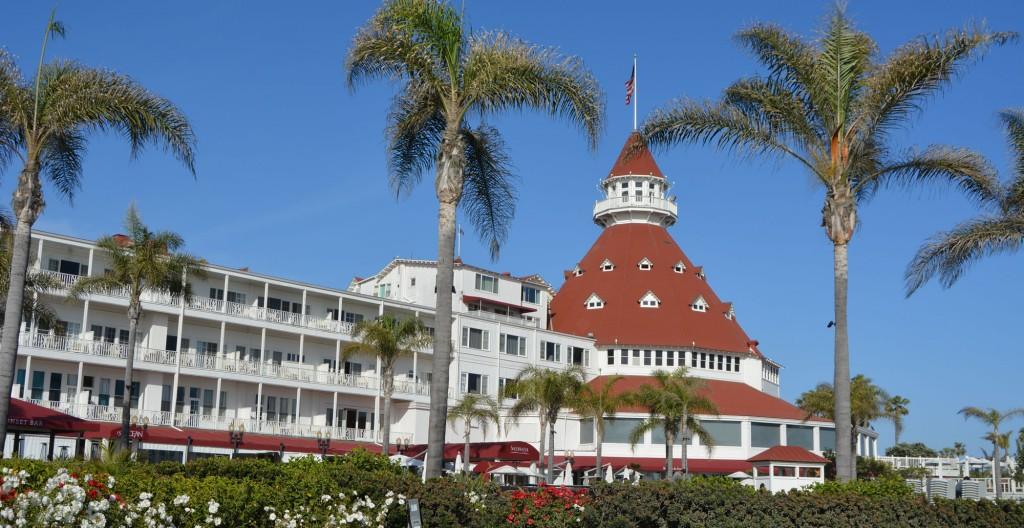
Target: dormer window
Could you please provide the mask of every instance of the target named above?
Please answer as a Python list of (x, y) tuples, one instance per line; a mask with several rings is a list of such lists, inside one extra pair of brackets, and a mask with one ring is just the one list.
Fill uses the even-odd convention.
[(660, 300), (653, 292), (649, 291), (639, 300), (640, 306), (644, 308), (658, 308), (660, 305)]
[(614, 269), (614, 265), (610, 260), (606, 259), (602, 262), (601, 266), (601, 270), (607, 272), (607, 271), (611, 271)]
[(725, 316), (727, 320), (733, 320), (735, 317), (735, 312), (733, 307), (730, 302), (728, 306), (728, 310), (725, 312)]
[(709, 309), (709, 305), (706, 300), (702, 296), (698, 296), (691, 304), (691, 310), (699, 312), (705, 312)]
[(703, 280), (705, 280), (705, 276), (702, 266), (701, 268), (700, 266), (695, 268), (695, 273), (697, 277)]
[(584, 272), (582, 268), (578, 265), (577, 264), (572, 271), (572, 275), (576, 277), (582, 276)]
[(586, 308), (589, 310), (598, 309), (602, 309), (605, 303), (596, 293), (592, 293), (588, 298), (585, 303)]
[(653, 264), (649, 259), (645, 258), (643, 258), (638, 264), (638, 268), (641, 270), (648, 271), (646, 270), (651, 270), (653, 266)]
[(684, 273), (686, 268), (683, 262), (682, 261), (678, 261), (673, 267), (673, 271), (680, 274)]

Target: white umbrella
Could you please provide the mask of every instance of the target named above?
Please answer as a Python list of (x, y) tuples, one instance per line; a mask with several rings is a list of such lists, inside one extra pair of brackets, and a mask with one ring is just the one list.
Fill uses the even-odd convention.
[(631, 480), (631, 469), (627, 466), (622, 468), (622, 473), (623, 479), (627, 480)]
[(613, 482), (614, 478), (613, 471), (611, 465), (609, 464), (606, 471), (605, 476), (605, 481), (609, 483)]
[(571, 462), (567, 462), (563, 471), (562, 485), (567, 486), (574, 486), (574, 482), (573, 477)]
[(461, 472), (463, 468), (463, 462), (461, 450), (457, 455), (454, 464), (453, 472)]
[(753, 478), (748, 474), (742, 471), (737, 471), (728, 475), (729, 478), (738, 479), (746, 479)]

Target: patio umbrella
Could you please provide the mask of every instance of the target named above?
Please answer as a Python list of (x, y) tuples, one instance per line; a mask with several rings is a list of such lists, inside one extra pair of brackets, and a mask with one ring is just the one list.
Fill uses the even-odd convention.
[(456, 456), (454, 464), (453, 472), (461, 472), (463, 469), (463, 463), (462, 454), (460, 451)]
[(571, 462), (567, 462), (563, 471), (562, 485), (567, 486), (572, 486), (574, 485), (572, 469)]
[(746, 479), (753, 478), (748, 474), (742, 471), (737, 471), (728, 475), (729, 478), (738, 479)]
[(614, 477), (612, 468), (610, 464), (608, 464), (605, 476), (605, 481), (609, 483), (613, 482), (614, 481)]

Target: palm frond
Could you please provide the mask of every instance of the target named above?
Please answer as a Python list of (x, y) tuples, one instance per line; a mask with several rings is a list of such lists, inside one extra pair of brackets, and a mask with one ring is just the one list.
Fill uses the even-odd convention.
[(1015, 216), (977, 219), (963, 223), (952, 230), (932, 237), (920, 248), (905, 272), (906, 289), (908, 297), (934, 277), (938, 277), (939, 283), (945, 288), (951, 287), (966, 271), (972, 264), (984, 257), (1001, 253), (1017, 251), (1024, 245), (1024, 215)]
[(907, 153), (904, 158), (888, 163), (872, 174), (867, 175), (858, 182), (855, 192), (870, 186), (893, 186), (916, 187), (923, 183), (940, 182), (953, 184), (966, 195), (982, 203), (1002, 203), (1004, 194), (995, 170), (982, 155), (970, 149), (933, 145), (922, 151), (912, 151)]
[(820, 92), (817, 88), (821, 82), (817, 76), (816, 64), (818, 52), (811, 46), (796, 36), (775, 25), (762, 23), (754, 25), (737, 33), (736, 38), (740, 45), (751, 51), (755, 56), (768, 70), (770, 79), (785, 86), (810, 109), (825, 105), (823, 101), (815, 101), (815, 93)]
[(503, 140), (497, 129), (487, 126), (482, 126), (472, 130), (463, 130), (462, 135), (466, 146), (463, 195), (460, 206), (482, 240), (487, 241), (492, 259), (497, 259), (501, 247), (507, 239), (515, 211), (517, 196), (514, 183), (515, 179)]
[(0, 47), (0, 172), (4, 169), (9, 161), (19, 153), (19, 147), (22, 139), (18, 122), (18, 113), (14, 111), (12, 98), (17, 98), (21, 90), (20, 83), (21, 75), (13, 59), (7, 51)]
[(464, 67), (465, 100), (482, 114), (499, 111), (532, 109), (541, 111), (574, 124), (586, 133), (591, 148), (595, 148), (602, 128), (603, 96), (596, 79), (579, 58), (563, 56), (553, 49), (529, 44), (501, 32), (474, 35), (471, 39)]
[(817, 114), (810, 112), (805, 101), (801, 100), (796, 93), (776, 79), (747, 78), (737, 81), (728, 87), (723, 96), (723, 101), (729, 105), (738, 109), (745, 115), (750, 116), (774, 130), (778, 134), (788, 136), (806, 146), (819, 145), (821, 137), (826, 135), (821, 123), (817, 121)]
[(446, 124), (441, 103), (438, 99), (438, 94), (427, 84), (413, 80), (406, 83), (405, 88), (395, 98), (389, 111), (387, 136), (388, 142), (389, 183), (396, 196), (406, 196), (422, 178), (422, 174), (434, 166), (442, 135)]
[(59, 192), (73, 202), (75, 193), (81, 185), (82, 167), (82, 161), (81, 156), (84, 151), (86, 142), (83, 134), (78, 129), (67, 129), (69, 130), (54, 131), (49, 137), (48, 143), (41, 158), (41, 170)]
[(822, 114), (831, 135), (837, 133), (845, 133), (851, 105), (855, 101), (860, 89), (860, 79), (871, 63), (871, 58), (876, 49), (874, 42), (866, 35), (853, 29), (845, 15), (840, 9), (836, 9), (830, 18), (828, 27), (821, 41), (821, 51), (816, 64), (818, 72), (816, 77), (822, 81), (819, 86), (821, 90), (820, 99), (830, 103), (815, 109)]
[(1009, 109), (1001, 112), (1000, 117), (1006, 129), (1013, 157), (1014, 167), (1014, 172), (1011, 180), (1008, 184), (1003, 208), (1004, 212), (1024, 214), (1024, 109)]

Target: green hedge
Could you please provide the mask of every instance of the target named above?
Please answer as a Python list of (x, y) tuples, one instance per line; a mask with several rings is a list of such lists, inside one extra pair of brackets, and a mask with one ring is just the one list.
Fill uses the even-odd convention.
[[(219, 513), (230, 527), (272, 527), (265, 507), (293, 511), (316, 504), (322, 496), (354, 491), (380, 501), (388, 490), (420, 500), (425, 527), (511, 527), (508, 516), (530, 505), (530, 498), (503, 492), (494, 485), (474, 479), (444, 479), (422, 484), (418, 477), (376, 456), (357, 452), (341, 459), (320, 462), (311, 458), (280, 464), (256, 460), (203, 459), (186, 464), (129, 464), (107, 467), (91, 462), (66, 462), (70, 472), (113, 475), (117, 480), (115, 491), (127, 499), (134, 499), (143, 491), (154, 493), (154, 500), (169, 503), (180, 494), (190, 495), (193, 504), (203, 504), (212, 499), (221, 504)], [(862, 482), (842, 485), (831, 483), (810, 491), (773, 495), (723, 479), (698, 478), (681, 482), (644, 482), (637, 484), (603, 484), (594, 488), (577, 525), (620, 528), (673, 527), (881, 527), (1024, 526), (1024, 506), (1011, 502), (937, 501), (934, 505), (911, 493), (898, 481)], [(3, 460), (2, 466), (26, 470), (32, 475), (30, 485), (37, 489), (58, 470), (55, 464), (22, 460)], [(397, 528), (407, 526), (405, 507), (393, 509), (385, 525)], [(179, 526), (193, 526), (202, 523), (202, 511), (193, 518), (181, 518)], [(547, 514), (538, 508), (535, 527), (552, 526), (541, 518)]]

